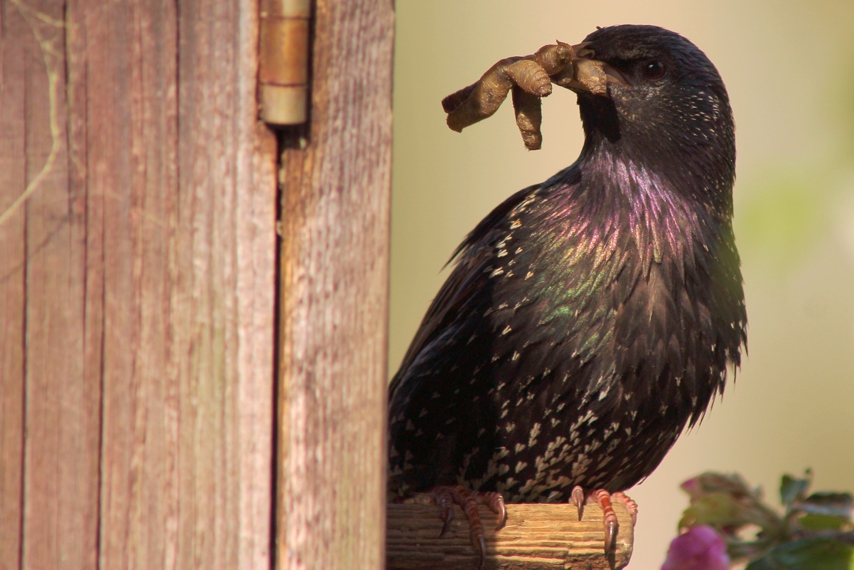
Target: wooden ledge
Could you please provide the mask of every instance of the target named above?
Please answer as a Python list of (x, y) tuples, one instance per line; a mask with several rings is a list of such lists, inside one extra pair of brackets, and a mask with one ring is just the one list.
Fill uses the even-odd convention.
[[(601, 509), (596, 505), (586, 505), (582, 522), (578, 521), (576, 507), (568, 504), (508, 504), (508, 520), (504, 528), (495, 533), (496, 516), (485, 507), (479, 507), (486, 532), (485, 536), (487, 551), (485, 569), (506, 569), (617, 570), (628, 565), (633, 547), (633, 528), (630, 516), (622, 504), (613, 504), (619, 522), (616, 549), (609, 557), (604, 554), (604, 533)], [(454, 518), (446, 535), (439, 539), (442, 524), (436, 506), (415, 504), (389, 504), (387, 510), (387, 570), (399, 569), (456, 568), (470, 570), (476, 567), (476, 555), (470, 541), (468, 524), (461, 509), (455, 506)]]

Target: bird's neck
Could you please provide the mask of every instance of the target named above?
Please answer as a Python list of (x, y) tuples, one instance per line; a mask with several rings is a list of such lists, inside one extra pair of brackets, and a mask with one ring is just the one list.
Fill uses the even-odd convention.
[[(579, 98), (585, 141), (579, 161), (587, 171), (624, 174), (626, 181), (634, 180), (643, 192), (653, 188), (667, 188), (704, 209), (720, 224), (727, 224), (733, 215), (732, 190), (735, 179), (735, 150), (734, 129), (728, 107), (713, 114), (699, 114), (691, 119), (699, 124), (683, 125), (678, 114), (663, 116), (654, 128), (621, 117), (612, 101), (587, 98)], [(622, 189), (631, 193), (634, 187), (630, 184), (623, 184)]]
[(627, 238), (637, 249), (639, 260), (644, 266), (670, 258), (683, 258), (686, 247), (693, 249), (693, 242), (715, 243), (730, 234), (729, 216), (715, 216), (715, 210), (694, 197), (703, 193), (703, 189), (685, 186), (689, 181), (666, 176), (666, 172), (657, 171), (625, 154), (599, 149), (598, 152), (583, 153), (579, 161), (581, 176), (576, 197), (579, 212), (589, 222), (600, 226), (603, 234), (628, 232)]

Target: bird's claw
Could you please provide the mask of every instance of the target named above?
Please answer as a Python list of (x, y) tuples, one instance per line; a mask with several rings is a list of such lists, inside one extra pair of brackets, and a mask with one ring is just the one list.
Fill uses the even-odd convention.
[(571, 503), (577, 507), (578, 513), (578, 520), (581, 521), (583, 514), (583, 508), (585, 500), (583, 489), (579, 486), (575, 486), (572, 490), (571, 495)]
[(443, 526), (439, 536), (443, 537), (448, 530), (453, 519), (453, 508), (454, 502), (450, 491), (445, 487), (436, 487), (429, 494), (440, 510), (440, 518), (443, 522)]
[(472, 545), (478, 554), (478, 568), (483, 568), (485, 563), (486, 549), (483, 526), (477, 509), (477, 505), (485, 505), (498, 516), (496, 531), (501, 529), (505, 525), (507, 518), (506, 508), (501, 494), (494, 492), (470, 492), (461, 485), (452, 486), (436, 486), (426, 494), (440, 509), (440, 519), (444, 522), (440, 538), (445, 535), (453, 518), (453, 505), (458, 505), (463, 509), (470, 526), (470, 536)]
[(587, 502), (596, 503), (602, 508), (603, 514), (604, 540), (604, 550), (607, 555), (615, 550), (619, 524), (612, 504), (612, 500), (625, 506), (631, 517), (633, 526), (635, 525), (638, 511), (636, 502), (622, 492), (609, 493), (603, 489), (598, 489), (587, 495), (586, 500), (584, 491), (579, 485), (571, 490), (570, 502), (578, 507), (579, 520), (581, 520), (583, 512), (583, 504)]
[(476, 537), (477, 543), (475, 547), (478, 552), (478, 564), (477, 568), (480, 570), (484, 568), (485, 562), (485, 556), (486, 548), (484, 536), (482, 534)]
[(603, 511), (603, 522), (605, 533), (604, 549), (606, 554), (610, 553), (614, 549), (618, 527), (618, 521), (611, 502), (611, 496), (605, 489), (600, 489), (595, 491), (591, 494), (591, 498), (597, 502)]
[(507, 519), (507, 515), (506, 508), (503, 497), (500, 493), (494, 492), (476, 492), (476, 498), (480, 504), (486, 505), (492, 512), (498, 515), (498, 519), (495, 530), (497, 531), (501, 529), (505, 526)]
[(605, 538), (604, 549), (606, 554), (614, 550), (616, 545), (616, 537), (618, 524), (614, 521), (605, 521), (604, 525), (605, 533)]

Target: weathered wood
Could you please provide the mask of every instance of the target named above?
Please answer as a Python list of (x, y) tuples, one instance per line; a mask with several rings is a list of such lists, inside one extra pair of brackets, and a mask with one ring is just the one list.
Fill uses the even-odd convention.
[(176, 491), (181, 499), (178, 521), (180, 551), (177, 568), (270, 568), (273, 512), (273, 440), (276, 261), (276, 147), (274, 135), (257, 119), (258, 5), (252, 0), (220, 1), (188, 0), (179, 6), (178, 164), (179, 178), (176, 254), (180, 290), (171, 299), (182, 308), (176, 323), (177, 360), (183, 381), (180, 421), (190, 423), (181, 433), (179, 456), (191, 461), (189, 469), (181, 469)]
[(277, 568), (381, 568), (384, 562), (384, 493), (389, 209), (390, 188), (393, 7), (392, 0), (317, 0), (315, 14), (310, 121), (304, 150), (286, 133), (287, 150), (283, 154), (283, 183), (281, 275), (281, 377), (279, 429)]
[[(20, 560), (23, 478), (25, 371), (25, 317), (26, 267), (25, 210), (19, 209), (0, 225), (0, 566), (3, 570), (18, 568)], [(33, 62), (31, 53), (39, 49), (24, 20), (13, 10), (6, 8), (0, 15), (0, 97), (0, 214), (10, 209), (18, 196), (9, 188), (21, 192), (26, 186), (26, 78), (35, 62), (44, 73), (44, 60)]]
[[(2, 114), (20, 112), (9, 135), (22, 141), (7, 158), (16, 177), (3, 182), (3, 210), (20, 203), (6, 221), (1, 249), (21, 254), (0, 284), (7, 302), (0, 320), (22, 342), (4, 346), (3, 383), (12, 385), (11, 397), (21, 394), (19, 409), (2, 411), (11, 419), (23, 422), (22, 462), (14, 461), (1, 469), (17, 469), (18, 494), (1, 494), (4, 506), (17, 501), (20, 509), (18, 518), (4, 520), (4, 536), (18, 536), (18, 549), (4, 539), (1, 557), (5, 568), (92, 568), (97, 562), (99, 383), (86, 375), (83, 351), (85, 272), (84, 196), (69, 192), (69, 156), (66, 145), (66, 95), (64, 78), (66, 31), (61, 3), (43, 0), (4, 3), (3, 92), (21, 101), (3, 101)], [(24, 204), (18, 200), (28, 188), (32, 191)], [(7, 364), (20, 363), (16, 370), (6, 369)], [(12, 520), (19, 526), (15, 531), (10, 528)]]
[[(250, 0), (151, 2), (141, 0), (107, 3), (96, 0), (6, 0), (0, 10), (3, 87), (0, 91), (0, 215), (34, 180), (58, 139), (57, 159), (31, 197), (0, 228), (0, 414), (0, 568), (269, 568), (272, 518), (276, 198), (275, 137), (256, 119), (257, 3)], [(55, 72), (59, 133), (52, 137), (48, 71)], [(45, 49), (54, 68), (45, 69)]]
[[(630, 516), (622, 504), (614, 504), (619, 524), (615, 550), (608, 557), (604, 553), (604, 534), (601, 509), (596, 505), (586, 505), (582, 521), (578, 521), (576, 507), (568, 504), (507, 504), (508, 517), (506, 526), (495, 532), (496, 516), (483, 506), (479, 510), (484, 523), (487, 554), (485, 569), (539, 569), (616, 570), (628, 564), (633, 548), (633, 528)], [(461, 509), (456, 506), (454, 517), (446, 534), (440, 538), (442, 524), (435, 506), (415, 504), (389, 504), (387, 514), (387, 569), (392, 570), (442, 568), (456, 568), (470, 570), (476, 567), (476, 555), (470, 540), (469, 526)]]

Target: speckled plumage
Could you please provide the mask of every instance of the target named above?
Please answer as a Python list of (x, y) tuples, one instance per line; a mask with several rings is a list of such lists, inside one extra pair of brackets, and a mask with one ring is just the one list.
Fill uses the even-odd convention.
[[(623, 74), (630, 86), (611, 89), (611, 97), (578, 94), (586, 140), (578, 161), (545, 182), (516, 193), (490, 213), (459, 247), (455, 268), (430, 307), (390, 388), (389, 493), (401, 497), (436, 486), (460, 483), (473, 490), (501, 492), (508, 502), (564, 502), (576, 484), (586, 489), (626, 490), (653, 471), (685, 427), (699, 421), (715, 394), (723, 391), (728, 367), (739, 366), (741, 348), (746, 342), (746, 319), (738, 257), (731, 224), (735, 157), (734, 128), (727, 93), (715, 68), (695, 46), (677, 34), (652, 26), (617, 26), (598, 30), (585, 39), (595, 56)], [(653, 59), (664, 62), (667, 72), (660, 81), (646, 80), (641, 67)]]

